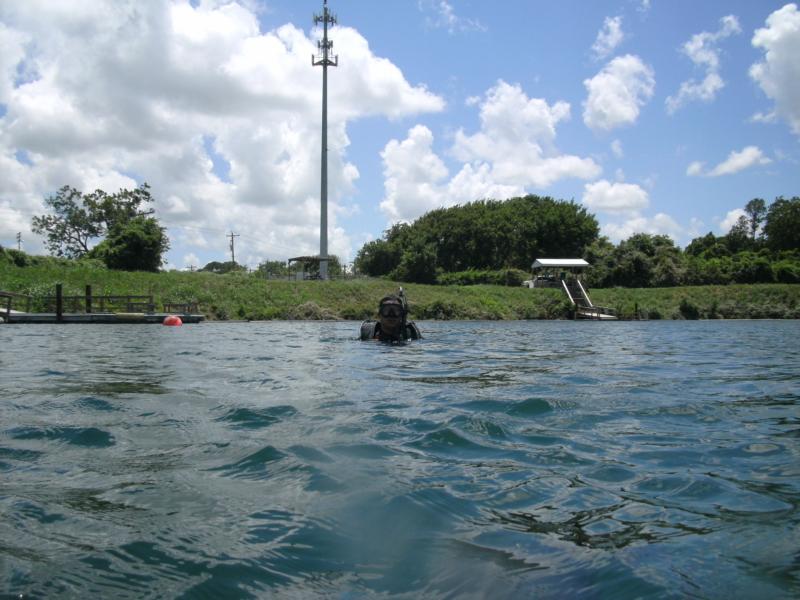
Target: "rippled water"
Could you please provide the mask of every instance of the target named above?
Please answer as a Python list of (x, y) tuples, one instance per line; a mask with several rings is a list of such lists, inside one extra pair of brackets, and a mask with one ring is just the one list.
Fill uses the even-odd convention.
[(206, 324), (176, 328), (140, 325), (0, 326), (0, 594), (30, 597), (288, 597), (631, 598), (635, 597), (788, 598), (800, 596), (800, 321), (600, 322), (422, 322), (425, 339), (402, 347), (355, 341), (358, 323), (292, 323)]

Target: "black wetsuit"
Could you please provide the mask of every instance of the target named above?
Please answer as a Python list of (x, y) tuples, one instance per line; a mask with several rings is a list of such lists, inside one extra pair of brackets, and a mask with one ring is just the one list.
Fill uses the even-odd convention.
[(413, 321), (404, 323), (402, 336), (395, 336), (384, 334), (379, 321), (365, 321), (361, 324), (360, 335), (360, 340), (371, 340), (375, 339), (386, 342), (397, 341), (401, 341), (411, 339), (413, 340), (420, 339), (422, 336), (419, 329)]

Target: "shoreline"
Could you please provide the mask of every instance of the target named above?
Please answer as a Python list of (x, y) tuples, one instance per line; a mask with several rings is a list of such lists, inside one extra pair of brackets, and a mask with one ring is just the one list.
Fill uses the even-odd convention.
[[(156, 273), (113, 271), (76, 266), (65, 267), (39, 266), (20, 267), (0, 264), (0, 290), (38, 297), (52, 295), (57, 283), (62, 283), (65, 296), (82, 296), (86, 285), (91, 285), (98, 295), (152, 295), (158, 312), (165, 303), (196, 302), (208, 322), (299, 321), (359, 321), (376, 318), (378, 299), (402, 286), (408, 299), (411, 319), (422, 321), (474, 321), (569, 320), (572, 307), (562, 291), (555, 289), (533, 289), (492, 285), (454, 286), (411, 284), (380, 279), (354, 279), (317, 281), (266, 280), (255, 275), (241, 273), (222, 275), (200, 272), (164, 272)], [(622, 320), (689, 320), (800, 319), (800, 284), (741, 284), (663, 288), (601, 288), (587, 290), (594, 305), (613, 308)]]

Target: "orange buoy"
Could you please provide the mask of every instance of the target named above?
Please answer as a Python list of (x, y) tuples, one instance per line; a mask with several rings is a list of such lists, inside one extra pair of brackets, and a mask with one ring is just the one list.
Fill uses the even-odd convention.
[(167, 315), (164, 319), (162, 324), (166, 326), (181, 326), (182, 322), (181, 318), (176, 315)]

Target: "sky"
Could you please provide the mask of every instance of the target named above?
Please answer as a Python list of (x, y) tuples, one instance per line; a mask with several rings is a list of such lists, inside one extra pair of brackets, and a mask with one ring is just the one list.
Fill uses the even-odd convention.
[[(768, 0), (394, 0), (329, 0), (338, 23), (328, 32), (339, 64), (328, 69), (328, 251), (349, 263), (361, 247), (398, 221), (410, 222), (434, 208), (532, 194), (574, 201), (596, 216), (603, 234), (616, 243), (636, 233), (666, 234), (682, 247), (699, 235), (726, 233), (750, 199), (800, 196), (800, 6)], [(44, 240), (30, 231), (31, 217), (45, 212), (44, 201), (65, 184), (88, 193), (98, 188), (110, 193), (148, 183), (171, 243), (165, 268), (184, 269), (230, 259), (230, 232), (237, 262), (255, 268), (260, 262), (319, 253), (322, 67), (311, 65), (322, 31), (311, 18), (322, 10), (322, 0), (77, 0), (73, 2), (0, 0), (0, 244), (29, 252), (45, 253)]]

